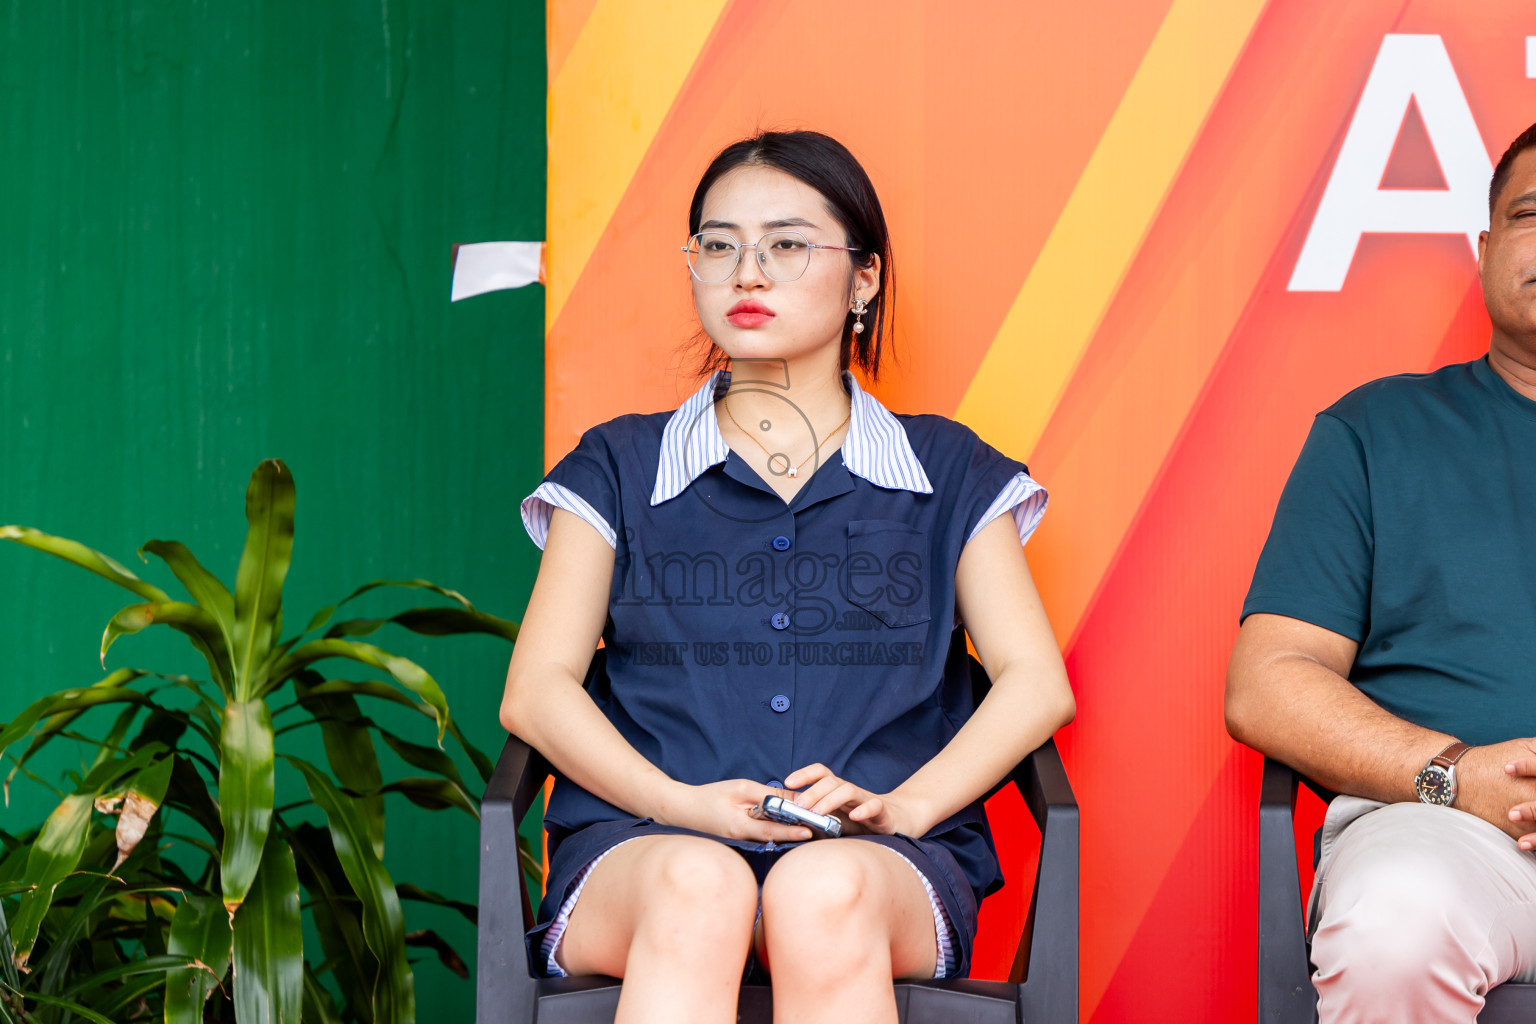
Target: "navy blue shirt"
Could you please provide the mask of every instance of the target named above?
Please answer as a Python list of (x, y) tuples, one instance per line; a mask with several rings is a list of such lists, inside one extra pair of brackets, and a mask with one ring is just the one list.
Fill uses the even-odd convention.
[[(609, 680), (591, 695), (626, 740), (670, 777), (692, 785), (743, 777), (778, 787), (789, 772), (816, 762), (872, 792), (890, 792), (940, 751), (971, 713), (969, 688), (941, 685), (956, 618), (954, 576), (962, 547), (990, 519), (1010, 512), (1024, 541), (1042, 516), (1047, 496), (1021, 464), (996, 452), (965, 427), (939, 416), (894, 416), (845, 375), (854, 402), (843, 448), (825, 459), (788, 504), (723, 443), (712, 402), (729, 383), (722, 373), (673, 413), (624, 416), (589, 430), (524, 505), (525, 524), (541, 547), (555, 506), (575, 512), (601, 532), (617, 552), (604, 637)], [(979, 801), (929, 833), (952, 850), (978, 895), (1001, 883)], [(565, 780), (559, 780), (545, 815), (553, 835), (631, 816)]]
[(1536, 733), (1536, 689), (1530, 676), (1536, 660), (1536, 404), (1513, 391), (1482, 359), (1424, 374), (1399, 375), (1366, 384), (1318, 415), (1279, 502), (1274, 524), (1259, 561), (1242, 615), (1265, 612), (1301, 619), (1353, 639), (1360, 645), (1349, 679), (1394, 716), (1482, 745)]

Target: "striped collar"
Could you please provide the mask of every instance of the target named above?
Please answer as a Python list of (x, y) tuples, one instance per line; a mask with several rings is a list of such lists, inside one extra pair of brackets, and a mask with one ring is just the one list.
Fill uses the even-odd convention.
[[(861, 389), (853, 375), (845, 371), (843, 378), (851, 396), (850, 422), (841, 452), (845, 469), (879, 487), (928, 494), (934, 490), (899, 420), (871, 395)], [(663, 431), (657, 475), (650, 504), (654, 507), (679, 495), (707, 469), (725, 461), (730, 453), (713, 412), (714, 401), (729, 387), (730, 371), (718, 371), (674, 412)]]

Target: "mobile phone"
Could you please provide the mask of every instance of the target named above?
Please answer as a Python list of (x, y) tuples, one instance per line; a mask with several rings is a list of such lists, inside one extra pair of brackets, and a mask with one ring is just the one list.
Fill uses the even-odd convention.
[(761, 813), (769, 820), (790, 825), (803, 825), (826, 837), (836, 838), (841, 836), (842, 829), (840, 820), (834, 816), (817, 814), (779, 796), (770, 795), (764, 798), (761, 804)]

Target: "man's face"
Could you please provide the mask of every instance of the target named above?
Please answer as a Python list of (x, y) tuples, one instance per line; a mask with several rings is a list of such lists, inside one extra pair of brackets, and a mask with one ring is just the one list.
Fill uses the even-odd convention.
[(1480, 235), (1478, 265), (1483, 297), (1493, 325), (1492, 346), (1526, 365), (1536, 365), (1536, 149), (1527, 149), (1514, 160), (1511, 174), (1493, 208), (1489, 230)]

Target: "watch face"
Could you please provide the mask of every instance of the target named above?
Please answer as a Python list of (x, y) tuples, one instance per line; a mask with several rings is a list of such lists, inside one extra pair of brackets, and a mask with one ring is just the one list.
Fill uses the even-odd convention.
[(1438, 765), (1429, 765), (1416, 776), (1416, 786), (1420, 800), (1425, 803), (1442, 806), (1451, 806), (1455, 796), (1455, 787), (1450, 771)]

